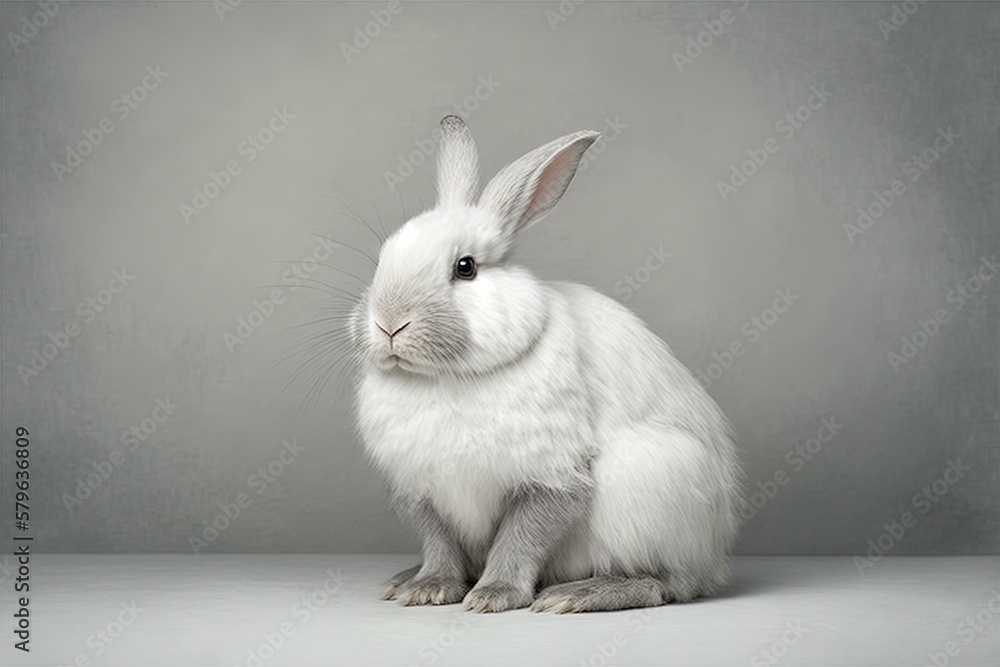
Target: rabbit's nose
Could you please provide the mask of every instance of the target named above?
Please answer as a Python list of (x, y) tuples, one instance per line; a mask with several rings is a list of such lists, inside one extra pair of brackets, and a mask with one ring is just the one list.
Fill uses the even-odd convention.
[(384, 333), (389, 337), (391, 343), (394, 336), (407, 327), (412, 321), (408, 321), (400, 326), (394, 329), (391, 333), (388, 327), (383, 327), (378, 321), (374, 321), (376, 327)]

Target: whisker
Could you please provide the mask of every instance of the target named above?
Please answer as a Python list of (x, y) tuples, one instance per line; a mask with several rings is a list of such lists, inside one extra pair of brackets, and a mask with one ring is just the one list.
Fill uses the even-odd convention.
[[(321, 266), (335, 270), (358, 281), (362, 286), (366, 286), (368, 282), (360, 277), (338, 266), (322, 262), (316, 261), (317, 266)], [(291, 260), (261, 260), (265, 263), (282, 263), (301, 264), (301, 261)]]
[(300, 414), (304, 414), (310, 406), (316, 407), (330, 378), (336, 371), (340, 362), (350, 352), (342, 352), (329, 359), (327, 364), (319, 368), (310, 378), (310, 385), (308, 389), (303, 403), (300, 409)]
[[(258, 285), (256, 289), (279, 288), (289, 288), (289, 292), (291, 287), (300, 287), (314, 290), (332, 296), (342, 296), (341, 294), (329, 291), (329, 290), (309, 285), (301, 284), (296, 286), (285, 284), (266, 284), (262, 285)], [(338, 305), (353, 304), (354, 301), (349, 301)], [(355, 300), (359, 297), (349, 294), (353, 300)]]
[[(377, 266), (378, 263), (376, 259), (366, 252), (354, 246), (341, 242), (333, 241), (338, 245), (354, 251), (370, 261), (373, 265)], [(317, 232), (311, 231), (309, 233), (319, 238), (324, 238), (331, 240), (329, 236), (323, 235)]]
[[(334, 387), (335, 395), (343, 395), (349, 384), (352, 370), (358, 360), (356, 353), (353, 352), (339, 362), (337, 367), (331, 373), (330, 377), (337, 376), (337, 381)], [(321, 395), (327, 383), (331, 378), (328, 378), (320, 389)]]
[(360, 298), (360, 294), (355, 294), (344, 289), (319, 280), (314, 278), (307, 278), (300, 279), (304, 282), (311, 282), (325, 287), (347, 296), (356, 301)]
[(317, 373), (315, 379), (313, 379), (300, 409), (300, 414), (304, 414), (312, 407), (317, 407), (322, 396), (327, 381), (331, 375), (336, 369), (336, 363), (332, 362), (325, 367), (321, 367), (320, 372)]
[(324, 331), (312, 335), (297, 342), (296, 345), (300, 352), (306, 352), (322, 344), (342, 344), (350, 338), (336, 331)]
[(287, 382), (279, 392), (279, 396), (283, 395), (300, 377), (308, 372), (312, 367), (312, 362), (316, 361), (327, 350), (320, 348), (319, 350), (309, 356), (290, 376)]
[(426, 207), (418, 191), (414, 190), (411, 187), (411, 189), (417, 197), (419, 202), (420, 202), (420, 206), (421, 210), (426, 210)]
[(387, 236), (380, 212), (373, 202), (369, 202), (369, 204), (375, 213), (379, 224), (380, 229), (382, 229), (383, 233)]
[(336, 195), (330, 195), (334, 198), (341, 204), (354, 219), (364, 225), (376, 238), (381, 246), (385, 239), (385, 233), (383, 228), (383, 236), (379, 236), (373, 228), (342, 199)]
[[(332, 295), (340, 295), (348, 297), (352, 304), (358, 300), (360, 296), (344, 289), (313, 278), (303, 278), (298, 285), (278, 284), (266, 284), (258, 286), (259, 289), (270, 288), (288, 288), (290, 292), (292, 288), (304, 287), (314, 289)], [(304, 283), (311, 282), (329, 289), (322, 289)]]
[(304, 334), (299, 336), (295, 345), (301, 347), (321, 338), (325, 340), (337, 340), (350, 338), (350, 332), (344, 327), (337, 327), (335, 328), (325, 328), (319, 331)]
[(358, 350), (353, 350), (341, 367), (341, 373), (339, 378), (335, 387), (337, 395), (343, 395), (345, 391), (349, 390), (358, 368), (361, 363), (361, 357)]
[[(323, 340), (321, 341), (313, 341), (309, 343), (301, 342), (295, 344), (292, 351), (283, 357), (271, 367), (271, 371), (275, 370), (280, 366), (295, 357), (301, 355), (309, 355), (308, 357), (299, 368), (300, 370), (316, 358), (318, 358), (318, 354), (323, 352), (327, 349), (342, 348), (351, 341), (346, 340)], [(314, 356), (313, 352), (317, 352)]]
[(394, 188), (398, 200), (400, 205), (401, 215), (401, 219), (404, 223), (407, 219), (405, 208), (400, 189), (398, 188)]
[(286, 330), (300, 329), (307, 326), (323, 324), (322, 323), (348, 320), (350, 316), (332, 316), (318, 319), (285, 327)]

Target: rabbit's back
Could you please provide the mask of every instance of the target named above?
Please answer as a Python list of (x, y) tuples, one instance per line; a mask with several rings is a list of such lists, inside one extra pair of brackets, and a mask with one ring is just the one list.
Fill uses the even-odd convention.
[(633, 312), (613, 299), (589, 287), (569, 282), (556, 282), (549, 285), (567, 299), (569, 313), (574, 320), (572, 327), (578, 334), (576, 342), (582, 372), (589, 391), (595, 424), (613, 430), (622, 426), (651, 420), (689, 429), (715, 444), (731, 438), (728, 422), (718, 406), (687, 368), (676, 359), (668, 346)]
[(578, 355), (589, 394), (598, 455), (591, 466), (596, 488), (591, 514), (574, 530), (552, 560), (548, 577), (559, 582), (605, 573), (672, 571), (679, 591), (690, 590), (692, 595), (710, 593), (728, 578), (728, 554), (738, 530), (736, 506), (741, 493), (741, 472), (732, 430), (720, 408), (670, 350), (634, 313), (607, 296), (571, 282), (554, 285), (568, 300), (580, 334)]

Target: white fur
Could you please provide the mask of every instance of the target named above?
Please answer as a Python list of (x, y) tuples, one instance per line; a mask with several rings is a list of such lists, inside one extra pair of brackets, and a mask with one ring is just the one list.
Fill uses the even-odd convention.
[[(643, 574), (667, 571), (693, 590), (708, 593), (726, 580), (728, 555), (736, 535), (741, 473), (729, 423), (703, 388), (631, 311), (593, 289), (569, 283), (544, 283), (505, 261), (516, 231), (539, 218), (557, 202), (595, 133), (578, 133), (528, 154), (517, 168), (505, 170), (490, 202), (442, 206), (410, 221), (384, 245), (374, 281), (352, 319), (352, 332), (365, 364), (358, 395), (359, 426), (367, 451), (397, 494), (430, 500), (467, 545), (483, 545), (496, 528), (504, 495), (528, 483), (564, 487), (583, 479), (595, 486), (591, 509), (566, 538), (549, 563), (548, 574), (562, 581), (615, 572)], [(467, 254), (480, 260), (479, 275), (471, 281), (453, 280), (452, 262)], [(559, 189), (550, 202), (531, 192), (541, 180)], [(390, 330), (410, 322), (391, 342), (375, 325)], [(495, 199), (502, 188), (517, 202)]]

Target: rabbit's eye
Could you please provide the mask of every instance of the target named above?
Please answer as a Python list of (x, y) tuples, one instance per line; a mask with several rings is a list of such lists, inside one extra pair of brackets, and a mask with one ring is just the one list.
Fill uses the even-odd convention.
[(454, 270), (454, 277), (459, 279), (468, 280), (475, 278), (477, 270), (477, 266), (473, 257), (469, 256), (463, 256), (456, 262)]

